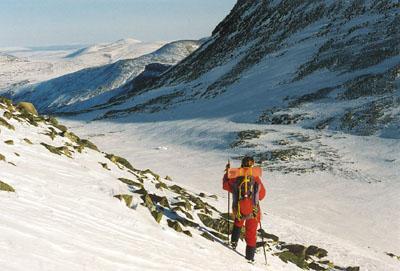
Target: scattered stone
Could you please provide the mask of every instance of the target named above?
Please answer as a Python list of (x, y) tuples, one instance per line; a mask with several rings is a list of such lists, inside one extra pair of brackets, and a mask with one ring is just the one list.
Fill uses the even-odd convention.
[(120, 195), (116, 195), (113, 197), (117, 198), (122, 201), (123, 199), (127, 207), (131, 207), (131, 205), (133, 200), (133, 196), (132, 195), (122, 194)]
[(266, 232), (262, 229), (259, 229), (258, 232), (260, 237), (265, 238), (271, 240), (275, 242), (279, 242), (279, 237), (275, 235), (271, 234), (270, 234)]
[(160, 181), (160, 177), (159, 175), (154, 173), (154, 172), (149, 169), (145, 169), (147, 170), (139, 171), (139, 173), (143, 175), (148, 174), (152, 175), (157, 181)]
[(72, 158), (71, 151), (67, 148), (69, 147), (64, 146), (58, 147), (52, 146), (42, 142), (43, 143), (39, 143), (45, 147), (51, 152), (58, 155), (64, 155), (70, 158)]
[(390, 257), (391, 257), (400, 261), (400, 256), (398, 256), (392, 253), (385, 252), (385, 254), (389, 256)]
[(300, 255), (301, 256), (296, 255), (293, 253), (289, 251), (282, 251), (284, 252), (280, 252), (273, 254), (276, 255), (282, 260), (282, 261), (286, 263), (290, 262), (298, 266), (299, 268), (304, 269), (308, 269), (308, 263), (306, 262), (304, 257)]
[(0, 191), (13, 192), (15, 192), (15, 189), (6, 183), (5, 183), (0, 180)]
[(97, 146), (88, 140), (84, 139), (82, 139), (78, 141), (79, 146), (83, 147), (87, 147), (88, 148), (96, 151), (99, 152), (99, 150)]
[(50, 117), (46, 119), (46, 121), (56, 128), (57, 128), (62, 132), (67, 132), (67, 130), (68, 130), (66, 126), (59, 124), (57, 119), (53, 117)]
[(104, 156), (112, 162), (119, 166), (120, 165), (121, 165), (133, 171), (135, 171), (135, 170), (131, 164), (124, 158), (111, 154), (106, 154), (106, 156)]
[(10, 112), (6, 111), (3, 113), (3, 115), (6, 119), (10, 120), (13, 116)]
[(0, 117), (0, 125), (5, 127), (11, 130), (15, 130), (15, 127), (7, 122), (4, 118)]
[(326, 250), (312, 245), (307, 248), (305, 252), (306, 258), (309, 258), (310, 256), (314, 256), (320, 259), (325, 257), (329, 254), (328, 253)]
[(139, 183), (129, 179), (125, 178), (119, 178), (117, 179), (124, 183), (128, 185), (133, 186), (140, 188), (143, 188), (143, 184)]
[(158, 189), (162, 189), (160, 190), (164, 189), (168, 189), (167, 183), (166, 185), (164, 182), (160, 181), (154, 186)]
[(157, 210), (153, 210), (152, 212), (151, 210), (151, 214), (158, 224), (159, 224), (163, 216), (163, 213), (162, 212)]
[(204, 214), (197, 214), (197, 215), (200, 219), (204, 225), (215, 230), (219, 232), (219, 233), (226, 234), (228, 233), (228, 225), (231, 229), (233, 227), (233, 223), (228, 221), (224, 219), (216, 219), (211, 217), (211, 216)]
[(49, 136), (53, 141), (57, 135), (57, 133), (54, 128), (50, 127), (49, 126), (49, 130), (45, 135)]
[(241, 131), (237, 133), (237, 139), (233, 142), (230, 145), (231, 148), (241, 147), (244, 148), (250, 148), (256, 146), (255, 144), (248, 143), (249, 140), (260, 138), (261, 135), (264, 134), (262, 131), (258, 130), (244, 130), (246, 131)]
[(168, 226), (174, 229), (175, 231), (179, 232), (183, 232), (183, 230), (178, 221), (174, 221), (169, 219), (167, 219)]
[(174, 206), (176, 206), (186, 208), (184, 209), (190, 211), (192, 210), (192, 206), (189, 201), (182, 201), (180, 202), (175, 202), (171, 204)]
[(107, 163), (103, 163), (99, 162), (99, 163), (103, 168), (107, 170), (112, 170), (108, 167)]
[(211, 241), (214, 242), (215, 238), (209, 233), (208, 232), (204, 232), (200, 235), (205, 238), (206, 238), (206, 239)]
[(209, 197), (214, 199), (217, 200), (218, 200), (218, 196), (214, 194), (213, 195), (209, 195)]
[(12, 140), (7, 140), (3, 142), (6, 144), (9, 145), (14, 145), (14, 141)]
[(172, 181), (172, 178), (170, 176), (166, 176), (165, 179), (165, 180)]
[(64, 131), (60, 134), (63, 137), (65, 137), (69, 139), (73, 142), (78, 144), (80, 140), (80, 138), (73, 133), (72, 132)]
[(177, 185), (171, 185), (173, 186), (169, 186), (169, 189), (174, 192), (178, 194), (184, 195), (186, 192), (186, 190), (181, 187)]

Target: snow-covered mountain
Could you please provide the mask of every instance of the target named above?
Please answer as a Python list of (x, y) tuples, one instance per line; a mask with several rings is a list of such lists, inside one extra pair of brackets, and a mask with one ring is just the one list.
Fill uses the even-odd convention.
[(83, 48), (73, 52), (64, 57), (67, 59), (71, 59), (83, 61), (90, 61), (96, 59), (97, 61), (102, 60), (103, 63), (112, 63), (122, 59), (130, 59), (138, 57), (142, 55), (147, 54), (158, 49), (166, 43), (164, 42), (154, 42), (152, 43), (139, 41), (131, 38), (122, 39), (112, 43), (102, 43)]
[(78, 45), (62, 46), (48, 46), (24, 48), (0, 48), (0, 52), (9, 55), (17, 57), (21, 61), (5, 62), (0, 61), (0, 92), (8, 92), (13, 93), (22, 86), (30, 87), (35, 84), (54, 78), (81, 70), (86, 68), (100, 66), (113, 63), (119, 60), (129, 59), (153, 52), (165, 44), (165, 42), (155, 42), (151, 43), (138, 41), (133, 39), (126, 39), (115, 42), (94, 45), (81, 49), (76, 49), (82, 47)]
[(231, 116), (237, 112), (241, 121), (259, 122), (271, 124), (286, 124), (297, 123), (308, 128), (343, 130), (350, 133), (362, 135), (378, 134), (382, 136), (399, 138), (400, 120), (399, 113), (400, 79), (400, 3), (395, 0), (310, 1), (238, 1), (230, 14), (215, 29), (211, 38), (197, 51), (163, 75), (161, 79), (134, 91), (120, 100), (121, 105), (106, 113), (105, 117), (116, 117), (134, 112), (154, 112), (181, 105), (188, 107), (192, 115), (202, 116), (206, 114)]
[[(170, 43), (153, 52), (131, 59), (121, 60), (114, 63), (102, 66), (85, 69), (34, 85), (18, 89), (14, 88), (12, 93), (9, 94), (13, 99), (21, 101), (28, 100), (34, 103), (40, 112), (68, 112), (84, 109), (106, 101), (110, 98), (125, 90), (117, 89), (127, 82), (132, 80), (144, 71), (146, 66), (152, 63), (158, 63), (166, 65), (174, 65), (183, 59), (199, 47), (201, 43), (200, 41), (183, 40)], [(118, 48), (128, 42), (124, 40), (113, 44), (98, 48), (98, 46), (86, 48), (83, 52), (74, 53), (74, 58), (97, 58), (96, 55), (108, 52), (112, 52), (117, 56), (120, 52)], [(140, 50), (131, 50), (130, 55), (138, 54)], [(165, 70), (165, 67), (154, 74), (151, 76), (156, 76)], [(123, 46), (124, 58), (129, 50)], [(130, 46), (137, 46), (135, 42), (129, 40)], [(136, 84), (144, 78), (141, 77), (135, 80)], [(146, 70), (146, 78), (151, 74)], [(148, 46), (143, 45), (145, 50), (149, 50)], [(147, 68), (151, 70), (154, 65)]]

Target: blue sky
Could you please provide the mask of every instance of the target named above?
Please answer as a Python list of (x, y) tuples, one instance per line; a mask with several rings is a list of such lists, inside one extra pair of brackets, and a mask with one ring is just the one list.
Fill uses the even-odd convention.
[(208, 36), (214, 28), (229, 12), (237, 0), (0, 0), (0, 46), (27, 46), (58, 45), (75, 43), (80, 44), (89, 44), (99, 42), (107, 42), (129, 37), (145, 41), (188, 39), (194, 39)]

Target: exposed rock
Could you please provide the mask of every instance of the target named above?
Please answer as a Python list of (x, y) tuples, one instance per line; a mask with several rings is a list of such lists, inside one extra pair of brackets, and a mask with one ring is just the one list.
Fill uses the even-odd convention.
[(289, 102), (289, 107), (296, 107), (305, 103), (313, 102), (319, 100), (326, 98), (335, 88), (331, 87), (327, 87), (329, 88), (324, 88), (320, 89), (315, 92), (307, 94), (293, 100), (294, 101)]
[(318, 258), (323, 258), (327, 256), (328, 254), (328, 252), (324, 249), (314, 246), (308, 246), (305, 252), (306, 257), (314, 256)]
[(57, 128), (62, 132), (67, 132), (67, 127), (63, 125), (59, 124), (57, 119), (53, 117), (50, 117), (45, 120), (50, 123), (53, 126)]
[(229, 222), (228, 224), (228, 221), (224, 219), (216, 219), (211, 217), (211, 216), (203, 214), (197, 214), (200, 219), (204, 225), (215, 230), (219, 232), (219, 233), (226, 234), (228, 233), (228, 228), (229, 226), (232, 230), (233, 224), (234, 223)]
[(400, 261), (400, 254), (399, 256), (392, 253), (390, 253), (386, 252), (385, 254), (389, 256), (390, 257), (391, 257)]
[(211, 234), (207, 232), (204, 232), (200, 235), (205, 238), (206, 238), (206, 239), (214, 242), (215, 238)]
[(119, 199), (120, 200), (124, 200), (125, 203), (127, 207), (131, 207), (131, 206), (133, 199), (132, 195), (122, 194), (120, 195), (115, 195), (114, 197)]
[(264, 231), (263, 229), (259, 229), (258, 232), (260, 237), (265, 238), (271, 240), (275, 242), (278, 242), (279, 241), (279, 237), (272, 234), (270, 234)]
[(241, 131), (237, 133), (237, 137), (235, 141), (230, 144), (230, 147), (233, 148), (239, 147), (246, 148), (250, 148), (256, 146), (253, 144), (247, 142), (250, 141), (250, 140), (260, 138), (261, 135), (265, 133), (259, 130), (244, 130), (246, 131)]
[(178, 221), (174, 221), (169, 219), (167, 219), (168, 226), (174, 229), (175, 231), (179, 232), (183, 232), (183, 230)]
[(7, 140), (3, 142), (6, 144), (9, 145), (14, 145), (14, 141), (12, 140)]
[(25, 138), (24, 137), (24, 141), (29, 144), (32, 145), (33, 144), (29, 139)]
[(15, 127), (6, 121), (4, 118), (0, 117), (0, 125), (5, 127), (11, 130), (15, 130)]
[(168, 189), (167, 183), (166, 185), (164, 182), (159, 181), (155, 186), (157, 189), (162, 189), (160, 190), (164, 189)]
[(147, 170), (139, 171), (139, 173), (143, 175), (148, 174), (152, 175), (156, 180), (160, 181), (160, 176), (149, 169), (145, 169)]
[(112, 170), (108, 167), (107, 163), (103, 163), (99, 162), (99, 163), (103, 168), (107, 170)]
[(153, 210), (152, 212), (151, 210), (151, 214), (158, 224), (159, 223), (160, 223), (161, 220), (163, 216), (163, 213), (162, 212), (157, 210)]
[(18, 102), (17, 109), (20, 110), (22, 112), (26, 112), (31, 114), (34, 115), (39, 116), (38, 112), (37, 111), (33, 104), (28, 102), (20, 102), (19, 104)]
[(386, 98), (379, 99), (361, 106), (352, 110), (347, 111), (340, 120), (340, 128), (347, 132), (353, 133), (354, 134), (367, 136), (375, 134), (378, 130), (384, 127), (391, 121), (393, 117), (391, 114), (387, 114), (386, 112), (389, 108), (400, 107), (400, 102), (393, 98), (388, 97)]
[(124, 183), (128, 185), (137, 187), (140, 188), (138, 189), (143, 188), (143, 184), (126, 178), (119, 178), (117, 179)]
[(106, 154), (106, 156), (104, 156), (112, 162), (119, 166), (120, 165), (121, 165), (133, 171), (135, 171), (135, 170), (131, 164), (124, 158), (111, 154)]
[(78, 144), (80, 140), (80, 138), (73, 133), (71, 132), (63, 131), (60, 135), (63, 137), (65, 137), (72, 141), (73, 142)]
[(185, 194), (186, 190), (181, 187), (177, 185), (171, 185), (173, 186), (169, 186), (169, 189), (174, 192), (178, 194), (182, 194), (181, 195)]
[(13, 192), (15, 192), (14, 188), (9, 185), (8, 184), (3, 182), (0, 179), (0, 191)]
[(13, 116), (10, 112), (6, 111), (3, 113), (3, 116), (8, 120), (10, 120)]
[(177, 206), (185, 208), (185, 210), (191, 211), (192, 210), (192, 206), (189, 201), (182, 201), (180, 202), (176, 202), (172, 203), (173, 206)]
[(48, 144), (42, 142), (40, 144), (47, 148), (49, 151), (55, 154), (62, 155), (64, 155), (70, 158), (72, 158), (72, 156), (71, 151), (67, 148), (69, 147), (64, 146), (58, 147), (52, 146)]
[(57, 133), (54, 128), (50, 127), (49, 126), (49, 131), (45, 134), (48, 135), (53, 141), (57, 135)]

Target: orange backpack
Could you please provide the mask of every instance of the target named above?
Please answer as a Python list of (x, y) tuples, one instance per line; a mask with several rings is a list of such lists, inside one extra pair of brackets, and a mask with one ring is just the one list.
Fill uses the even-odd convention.
[(238, 220), (252, 218), (256, 216), (258, 212), (259, 194), (259, 184), (255, 181), (255, 177), (261, 177), (262, 173), (262, 169), (258, 167), (253, 168), (233, 168), (228, 170), (228, 178), (231, 179), (236, 178), (232, 186), (233, 200), (233, 208), (236, 212), (235, 216)]

